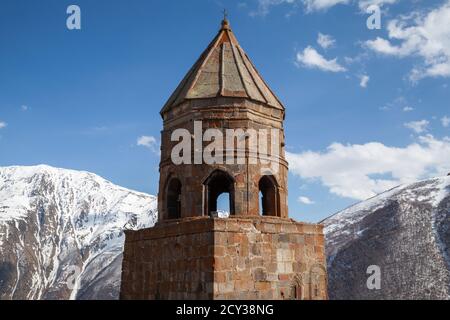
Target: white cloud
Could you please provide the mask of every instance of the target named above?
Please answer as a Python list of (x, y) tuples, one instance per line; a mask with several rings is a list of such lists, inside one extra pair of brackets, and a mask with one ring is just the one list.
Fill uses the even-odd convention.
[(323, 71), (336, 72), (343, 72), (347, 70), (337, 62), (337, 58), (329, 60), (327, 60), (314, 49), (310, 46), (309, 46), (302, 51), (297, 53), (296, 62), (301, 65), (308, 68), (315, 68), (319, 69)]
[(404, 112), (410, 112), (414, 110), (416, 110), (412, 107), (411, 107), (408, 101), (405, 97), (400, 95), (395, 98), (395, 99), (391, 101), (386, 103), (380, 110), (386, 111), (393, 110), (400, 110)]
[(449, 127), (450, 125), (450, 117), (446, 116), (445, 115), (442, 119), (441, 117), (441, 122), (443, 127)]
[(405, 106), (403, 109), (404, 112), (410, 112), (414, 110), (415, 109), (409, 106)]
[(344, 58), (345, 63), (348, 64), (353, 64), (355, 62), (355, 58), (350, 57), (346, 56)]
[(339, 4), (347, 4), (351, 1), (349, 0), (303, 0), (307, 12), (319, 11), (323, 11), (327, 10), (332, 7)]
[(0, 121), (0, 129), (2, 129), (6, 127), (7, 125), (7, 123), (2, 121)]
[(430, 123), (426, 120), (422, 120), (418, 121), (414, 121), (410, 122), (404, 124), (405, 127), (410, 129), (419, 134), (424, 132), (427, 131), (427, 128)]
[(315, 203), (315, 202), (308, 198), (309, 197), (303, 196), (301, 196), (297, 198), (298, 202), (308, 205), (311, 205)]
[(152, 136), (140, 136), (137, 140), (137, 144), (138, 146), (142, 146), (149, 147), (156, 144), (156, 138)]
[[(295, 8), (297, 8), (302, 5), (307, 13), (319, 12), (323, 12), (337, 5), (345, 5), (357, 3), (361, 10), (365, 10), (369, 6), (373, 4), (380, 6), (391, 4), (398, 2), (398, 0), (361, 0), (357, 1), (347, 0), (258, 0), (258, 6), (256, 10), (250, 12), (250, 16), (263, 16), (267, 15), (270, 11), (271, 7), (282, 5), (289, 5)], [(238, 3), (238, 7), (244, 7), (247, 5), (243, 3)], [(290, 14), (286, 15), (289, 16)]]
[[(249, 12), (251, 16), (263, 16), (267, 15), (270, 11), (271, 7), (282, 5), (289, 5), (296, 8), (302, 5), (307, 13), (320, 12), (326, 11), (331, 8), (337, 5), (346, 5), (350, 4), (357, 3), (361, 10), (365, 10), (369, 5), (373, 4), (381, 6), (388, 4), (393, 4), (399, 1), (397, 0), (361, 0), (357, 1), (347, 0), (258, 0), (258, 6), (257, 10)], [(239, 3), (238, 6), (242, 7)]]
[[(416, 56), (422, 59), (421, 65), (412, 69), (409, 76), (411, 81), (417, 81), (426, 77), (450, 77), (450, 28), (448, 27), (450, 19), (450, 0), (447, 0), (442, 6), (426, 13), (414, 12), (407, 16), (402, 16), (389, 22), (387, 27), (389, 40), (378, 37), (374, 40), (365, 41), (366, 46), (376, 52), (387, 55), (399, 57)], [(399, 44), (393, 44), (394, 41)]]
[(360, 86), (363, 88), (367, 88), (368, 83), (370, 79), (370, 77), (366, 75), (362, 75), (361, 77), (360, 75)]
[(366, 45), (371, 49), (377, 52), (382, 54), (399, 56), (400, 57), (405, 56), (409, 53), (400, 47), (396, 46), (393, 46), (388, 40), (378, 37), (374, 40), (370, 40), (366, 41)]
[(399, 0), (360, 0), (358, 4), (360, 9), (363, 10), (367, 9), (369, 6), (374, 5), (380, 6), (380, 7), (386, 4), (393, 4), (397, 2)]
[(274, 6), (285, 4), (295, 4), (298, 2), (295, 0), (258, 0), (258, 7), (256, 11), (251, 11), (250, 14), (252, 16), (263, 16), (267, 15), (270, 11), (270, 8)]
[(140, 146), (142, 146), (150, 149), (153, 153), (158, 154), (160, 153), (160, 149), (159, 144), (156, 138), (152, 136), (144, 136), (146, 135), (138, 137), (137, 141), (137, 145)]
[(317, 43), (324, 49), (330, 48), (330, 47), (334, 46), (334, 45), (336, 41), (331, 35), (326, 35), (319, 32), (317, 40)]
[(446, 175), (450, 169), (450, 138), (437, 139), (430, 135), (418, 137), (418, 141), (403, 148), (387, 146), (378, 142), (373, 142), (360, 145), (353, 144), (347, 145), (336, 143), (329, 146), (325, 152), (319, 152), (307, 151), (299, 154), (287, 153), (287, 157), (290, 165), (290, 172), (305, 179), (319, 180), (332, 193), (342, 197), (363, 200), (403, 183), (408, 183), (435, 176)]

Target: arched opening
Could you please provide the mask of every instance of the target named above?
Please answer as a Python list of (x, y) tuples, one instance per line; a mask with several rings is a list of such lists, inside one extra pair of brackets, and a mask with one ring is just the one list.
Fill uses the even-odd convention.
[(259, 182), (259, 202), (260, 214), (266, 216), (279, 216), (279, 200), (278, 187), (275, 178), (272, 176), (263, 176)]
[[(225, 172), (220, 170), (216, 170), (208, 177), (204, 183), (205, 189), (205, 215), (209, 215), (216, 214), (223, 204), (222, 196), (225, 200), (228, 198), (228, 211), (230, 215), (234, 215), (234, 180), (229, 174)], [(218, 208), (218, 199), (222, 195), (220, 203), (222, 205)]]
[(168, 184), (167, 195), (167, 215), (168, 219), (177, 219), (181, 218), (181, 188), (182, 186), (180, 180), (176, 178), (171, 178)]
[(230, 213), (230, 197), (229, 193), (222, 193), (222, 194), (218, 196), (217, 203), (217, 211), (221, 217), (226, 216)]
[(310, 300), (318, 300), (327, 299), (327, 291), (326, 287), (327, 283), (327, 276), (325, 267), (321, 265), (317, 264), (311, 267), (310, 274)]
[(303, 294), (303, 284), (301, 276), (297, 275), (296, 275), (293, 280), (291, 286), (291, 299), (294, 300), (302, 300), (304, 299)]

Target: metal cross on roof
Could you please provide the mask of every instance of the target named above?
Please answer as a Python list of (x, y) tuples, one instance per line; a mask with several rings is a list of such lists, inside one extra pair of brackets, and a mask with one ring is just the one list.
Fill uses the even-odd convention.
[(224, 19), (222, 20), (227, 20), (228, 14), (227, 10), (225, 9), (223, 9), (223, 11)]

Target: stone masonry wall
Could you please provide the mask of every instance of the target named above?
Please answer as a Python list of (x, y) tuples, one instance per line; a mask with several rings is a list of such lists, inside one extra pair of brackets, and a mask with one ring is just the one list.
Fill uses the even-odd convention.
[(223, 219), (215, 221), (214, 250), (214, 299), (327, 299), (324, 247), (324, 239), (321, 225), (298, 223), (292, 220), (271, 218), (249, 219)]
[(327, 299), (324, 247), (324, 239), (321, 225), (298, 223), (293, 220), (267, 217), (215, 219), (204, 217), (181, 220), (159, 224), (153, 228), (137, 231), (127, 231), (123, 264), (121, 294), (121, 299)]
[(136, 231), (126, 231), (126, 237), (122, 267), (122, 277), (120, 299), (142, 299), (146, 300), (161, 299), (213, 299), (213, 246), (214, 242), (213, 235), (213, 229), (214, 223), (213, 219), (193, 219), (188, 221), (177, 221), (159, 224), (152, 228)]

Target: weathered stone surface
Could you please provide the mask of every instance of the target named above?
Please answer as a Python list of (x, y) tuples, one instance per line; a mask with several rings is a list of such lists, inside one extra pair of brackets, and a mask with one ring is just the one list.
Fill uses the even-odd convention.
[[(326, 272), (324, 266), (324, 258), (323, 235), (320, 228), (316, 228), (316, 234), (308, 234), (318, 243), (309, 245), (289, 239), (303, 239), (306, 235), (299, 233), (299, 227), (308, 225), (285, 219), (277, 219), (264, 217), (216, 219), (206, 217), (159, 224), (153, 228), (139, 231), (126, 232), (126, 252), (124, 256), (121, 295), (122, 299), (293, 299), (327, 299)], [(288, 231), (279, 234), (276, 240), (266, 241), (262, 239), (274, 239), (267, 225), (271, 225)], [(289, 247), (282, 247), (287, 243)]]

